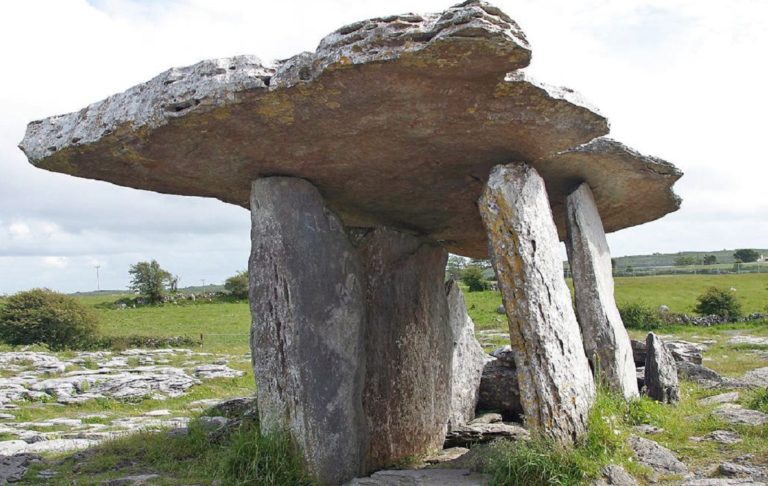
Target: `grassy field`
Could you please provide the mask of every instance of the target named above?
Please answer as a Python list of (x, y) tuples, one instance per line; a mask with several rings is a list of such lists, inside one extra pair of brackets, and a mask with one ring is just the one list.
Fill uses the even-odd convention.
[[(768, 312), (768, 274), (690, 275), (671, 275), (640, 277), (620, 277), (615, 279), (615, 295), (618, 306), (630, 303), (641, 302), (655, 308), (661, 305), (667, 305), (672, 312), (691, 313), (696, 303), (696, 297), (703, 293), (708, 287), (734, 288), (738, 299), (745, 313)], [(506, 318), (494, 312), (501, 303), (501, 293), (494, 291), (464, 292), (469, 313), (479, 330), (501, 328), (506, 326)]]

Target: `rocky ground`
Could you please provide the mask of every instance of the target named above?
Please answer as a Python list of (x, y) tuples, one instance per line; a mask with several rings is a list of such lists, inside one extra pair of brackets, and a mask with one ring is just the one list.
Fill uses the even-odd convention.
[[(247, 377), (250, 359), (248, 355), (235, 356), (197, 352), (187, 349), (131, 349), (120, 352), (51, 353), (31, 351), (0, 352), (0, 484), (20, 480), (29, 466), (35, 464), (39, 467), (48, 458), (88, 448), (112, 439), (144, 431), (183, 429), (194, 415), (231, 395), (248, 393), (253, 390), (252, 377)], [(24, 478), (32, 484), (44, 483), (54, 476), (56, 472), (43, 469), (33, 478)]]
[[(78, 473), (80, 462), (92, 470), (99, 454), (94, 446), (142, 432), (155, 431), (164, 436), (186, 433), (187, 424), (207, 409), (203, 424), (215, 435), (253, 406), (251, 399), (229, 399), (253, 393), (249, 356), (202, 353), (187, 349), (130, 350), (119, 352), (55, 353), (24, 351), (0, 353), (0, 484), (19, 482), (29, 484), (81, 484), (191, 484), (134, 457), (129, 464), (104, 464), (92, 481)], [(661, 336), (674, 358), (680, 380), (680, 403), (663, 408), (661, 416), (650, 415), (629, 431), (627, 442), (634, 464), (629, 471), (618, 465), (605, 468), (603, 477), (592, 484), (678, 484), (690, 486), (721, 485), (768, 485), (768, 415), (753, 405), (755, 392), (768, 386), (768, 338), (762, 330), (693, 332)], [(495, 405), (503, 413), (484, 413), (465, 426), (453, 428), (447, 437), (444, 450), (402, 470), (382, 471), (349, 483), (356, 486), (413, 485), (487, 485), (491, 478), (481, 472), (487, 449), (494, 440), (526, 441), (530, 434), (516, 422), (519, 404), (512, 402)], [(493, 400), (493, 382), (515, 383), (505, 351), (498, 350), (486, 365), (484, 400)], [(642, 333), (633, 333), (635, 361), (643, 363)]]

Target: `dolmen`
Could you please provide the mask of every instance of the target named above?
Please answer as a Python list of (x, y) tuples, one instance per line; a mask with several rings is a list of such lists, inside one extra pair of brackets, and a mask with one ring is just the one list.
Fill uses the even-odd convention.
[[(610, 256), (605, 233), (655, 220), (680, 207), (671, 185), (682, 175), (672, 164), (641, 154), (608, 137), (608, 120), (569, 89), (548, 86), (533, 79), (523, 70), (531, 61), (531, 48), (518, 24), (495, 6), (471, 0), (438, 13), (393, 15), (346, 25), (324, 38), (315, 50), (267, 65), (253, 55), (211, 60), (169, 70), (148, 81), (77, 111), (30, 123), (20, 148), (38, 168), (161, 193), (210, 197), (248, 209), (252, 218), (250, 263), (251, 347), (262, 430), (286, 430), (294, 438), (309, 468), (322, 484), (333, 484), (441, 448), (451, 415), (453, 359), (455, 341), (448, 301), (444, 272), (448, 252), (493, 261), (508, 318), (526, 428), (568, 445), (585, 432), (587, 414), (596, 394), (593, 372), (610, 388), (630, 399), (638, 394), (630, 341), (614, 303)], [(564, 240), (574, 277), (575, 309), (565, 282), (558, 247)]]

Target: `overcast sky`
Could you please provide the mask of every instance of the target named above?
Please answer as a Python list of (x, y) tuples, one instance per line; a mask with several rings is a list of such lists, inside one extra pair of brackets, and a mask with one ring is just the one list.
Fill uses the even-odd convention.
[[(365, 18), (411, 11), (440, 11), (452, 4), (444, 1), (364, 0), (305, 1), (213, 0), (20, 0), (4, 2), (0, 23), (0, 215), (0, 294), (41, 286), (69, 292), (96, 289), (95, 265), (101, 265), (101, 288), (126, 288), (130, 263), (153, 258), (181, 278), (181, 286), (218, 282), (246, 266), (249, 249), (249, 216), (246, 210), (213, 200), (156, 194), (34, 169), (17, 148), (29, 121), (75, 110), (148, 79), (169, 67), (188, 65), (207, 58), (254, 54), (267, 61), (314, 49), (321, 38), (342, 25)], [(761, 0), (500, 0), (494, 3), (519, 22), (533, 47), (533, 61), (528, 71), (541, 81), (575, 88), (610, 118), (613, 137), (641, 151), (673, 162), (686, 173), (675, 189), (683, 198), (683, 209), (661, 220), (608, 235), (614, 255), (768, 246), (768, 168), (765, 152), (768, 74), (768, 2)]]

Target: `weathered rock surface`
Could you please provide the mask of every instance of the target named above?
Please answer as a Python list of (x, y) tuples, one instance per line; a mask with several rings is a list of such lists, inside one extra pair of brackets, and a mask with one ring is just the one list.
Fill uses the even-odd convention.
[(768, 415), (759, 411), (743, 408), (742, 406), (733, 404), (725, 404), (715, 409), (714, 414), (715, 416), (728, 423), (738, 425), (751, 425), (756, 426), (768, 423)]
[(716, 442), (722, 444), (730, 445), (738, 443), (742, 441), (741, 437), (736, 433), (731, 431), (720, 430), (716, 430), (702, 437), (692, 437), (689, 439), (695, 442), (708, 441)]
[(533, 168), (523, 163), (494, 167), (478, 206), (490, 239), (489, 249), (509, 321), (511, 348), (517, 368), (521, 400), (526, 426), (562, 442), (571, 442), (584, 432), (587, 416), (595, 395), (595, 387), (583, 347), (578, 324), (563, 276), (558, 251), (559, 244), (543, 180)]
[(764, 387), (768, 386), (768, 367), (764, 367), (760, 368), (754, 369), (745, 373), (743, 380), (748, 384), (752, 386), (757, 386)]
[(671, 353), (665, 346), (662, 340), (653, 333), (649, 333), (646, 339), (647, 352), (645, 366), (645, 379), (644, 381), (646, 393), (651, 398), (664, 403), (676, 403), (679, 399), (679, 386), (677, 372), (677, 367)]
[(573, 277), (576, 309), (585, 351), (593, 369), (605, 386), (629, 399), (639, 396), (631, 343), (615, 302), (611, 257), (602, 222), (590, 187), (583, 182), (578, 188), (566, 197), (566, 224), (567, 230), (566, 247)]
[(157, 474), (142, 474), (127, 476), (110, 480), (101, 481), (101, 486), (147, 486), (155, 483), (162, 477)]
[(684, 482), (681, 486), (766, 486), (766, 483), (761, 481), (755, 481), (751, 479), (735, 478), (701, 478), (697, 479), (692, 479)]
[(592, 482), (590, 486), (605, 486), (609, 485), (618, 486), (636, 486), (637, 484), (636, 480), (622, 467), (618, 465), (613, 464), (603, 467), (601, 478)]
[[(703, 361), (702, 354), (706, 349), (707, 345), (679, 340), (667, 340), (664, 344), (672, 354), (676, 362), (686, 362), (701, 365)], [(634, 360), (637, 366), (644, 366), (647, 349), (645, 341), (631, 340), (632, 349)]]
[(520, 399), (520, 394), (516, 369), (510, 346), (507, 345), (494, 351), (484, 366), (479, 391), (478, 410), (495, 411), (500, 413), (508, 420), (514, 420), (522, 416), (523, 411)]
[(454, 427), (446, 435), (444, 447), (448, 448), (453, 447), (467, 447), (479, 443), (483, 443), (498, 439), (517, 440), (525, 440), (530, 438), (530, 433), (522, 427), (516, 424), (500, 423), (477, 423)]
[(650, 467), (656, 473), (662, 475), (684, 475), (689, 473), (688, 469), (683, 463), (678, 460), (670, 450), (649, 439), (630, 435), (629, 444), (635, 455), (639, 463)]
[(740, 395), (739, 392), (728, 392), (704, 398), (698, 400), (699, 404), (704, 405), (710, 405), (719, 404), (730, 403), (734, 402), (738, 400)]
[(225, 378), (234, 378), (244, 376), (245, 373), (241, 371), (233, 369), (225, 365), (215, 364), (208, 364), (195, 367), (193, 373), (195, 377), (202, 379)]
[(451, 360), (453, 349), (453, 337), (448, 322), (448, 309), (444, 281), (444, 272), (447, 256), (444, 250), (419, 238), (385, 228), (378, 228), (371, 231), (354, 231), (353, 237), (364, 268), (366, 321), (365, 386), (363, 401), (369, 437), (366, 467), (370, 470), (388, 466), (405, 458), (440, 449), (443, 443), (448, 422), (451, 390)]
[(257, 384), (257, 397), (262, 430), (289, 428), (312, 469), (322, 483), (336, 484), (363, 472), (365, 441), (362, 401), (364, 370), (363, 364), (365, 311), (363, 283), (360, 279), (361, 269), (341, 222), (326, 207), (317, 189), (303, 179), (276, 177), (254, 181), (252, 193), (252, 246), (249, 269), (252, 322), (251, 335), (252, 360)]
[(486, 486), (490, 480), (489, 476), (464, 469), (421, 469), (419, 470), (390, 470), (380, 471), (367, 478), (357, 478), (349, 482), (344, 486), (471, 486)]
[(474, 330), (474, 324), (467, 311), (462, 291), (454, 280), (450, 280), (446, 285), (449, 324), (453, 335), (453, 346), (450, 384), (451, 388), (449, 419), (449, 427), (464, 425), (474, 418), (479, 396), (480, 384), (487, 356), (475, 337)]
[(482, 258), (487, 253), (486, 237), (475, 206), (490, 168), (501, 161), (528, 160), (547, 178), (561, 236), (565, 236), (562, 197), (576, 179), (591, 185), (607, 232), (653, 220), (678, 208), (679, 202), (669, 188), (681, 174), (669, 164), (641, 155), (607, 139), (586, 143), (608, 132), (607, 120), (587, 107), (570, 89), (548, 87), (529, 79), (518, 70), (528, 64), (531, 50), (517, 24), (500, 10), (482, 2), (470, 1), (436, 14), (403, 14), (346, 25), (323, 39), (315, 52), (306, 52), (268, 67), (253, 55), (218, 59), (166, 71), (149, 81), (76, 112), (30, 123), (21, 147), (34, 164), (45, 169), (158, 192), (213, 197), (247, 208), (251, 181), (260, 176), (279, 174), (305, 178), (317, 186), (346, 226), (389, 226), (428, 235), (454, 252)]
[(20, 453), (13, 455), (0, 455), (0, 485), (12, 483), (16, 483), (22, 480), (30, 465), (40, 461), (41, 457), (35, 454)]

